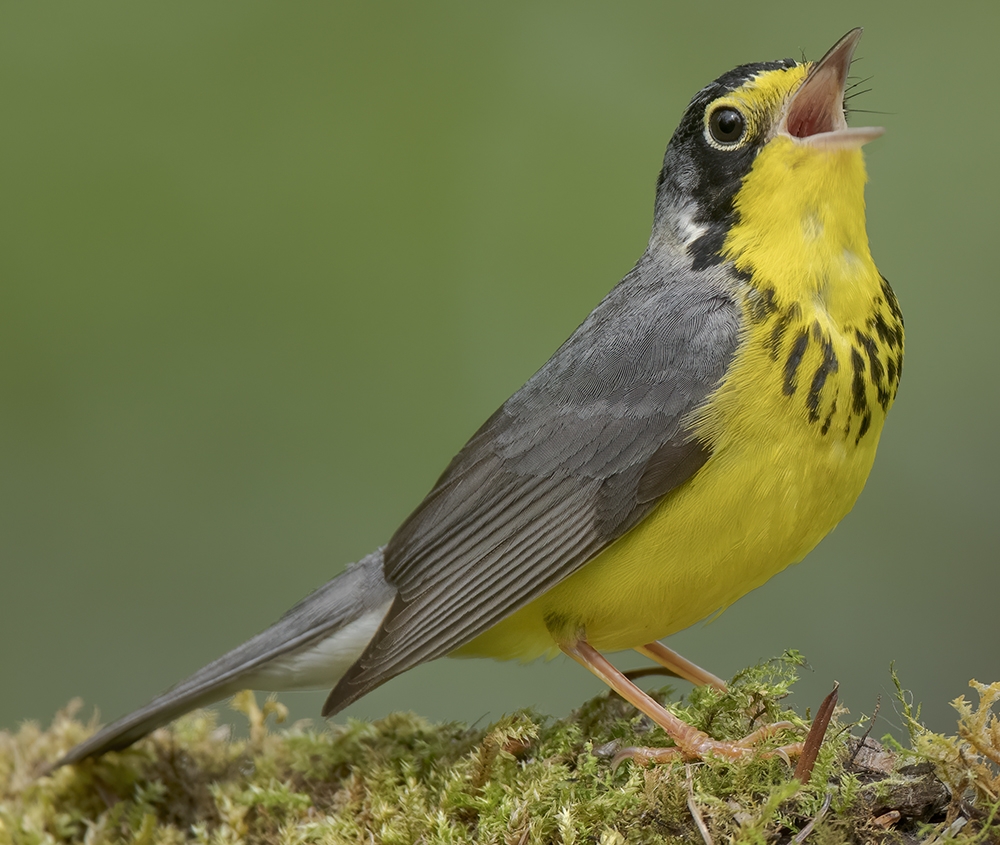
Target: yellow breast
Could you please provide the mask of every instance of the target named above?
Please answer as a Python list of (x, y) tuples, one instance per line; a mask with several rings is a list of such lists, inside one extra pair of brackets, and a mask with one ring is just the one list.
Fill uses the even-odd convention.
[(744, 313), (744, 337), (724, 380), (692, 423), (700, 439), (712, 446), (712, 456), (695, 476), (673, 492), (640, 524), (559, 585), (462, 648), (457, 654), (529, 659), (555, 651), (555, 637), (571, 636), (582, 629), (591, 644), (602, 651), (632, 648), (674, 633), (721, 609), (808, 553), (852, 507), (870, 472), (885, 415), (894, 397), (902, 362), (902, 321), (892, 291), (877, 271), (869, 251), (864, 219), (864, 164), (860, 150), (821, 151), (800, 147), (791, 139), (775, 138), (762, 150), (735, 200), (739, 222), (731, 229), (722, 252), (735, 265), (734, 286)]

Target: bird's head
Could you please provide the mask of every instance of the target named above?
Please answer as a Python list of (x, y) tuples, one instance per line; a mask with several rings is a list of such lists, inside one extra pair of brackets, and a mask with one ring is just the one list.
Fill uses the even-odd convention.
[[(808, 225), (814, 224), (821, 231), (832, 222), (851, 228), (846, 240), (865, 240), (863, 190), (866, 179), (860, 147), (883, 133), (880, 127), (848, 127), (843, 102), (851, 59), (862, 32), (859, 27), (843, 37), (817, 62), (780, 61), (743, 65), (719, 77), (694, 96), (670, 142), (658, 183), (652, 246), (658, 237), (685, 247), (696, 270), (728, 259), (753, 263), (754, 242), (766, 230), (769, 249), (792, 249), (788, 237), (809, 236)], [(752, 226), (740, 226), (752, 217)]]

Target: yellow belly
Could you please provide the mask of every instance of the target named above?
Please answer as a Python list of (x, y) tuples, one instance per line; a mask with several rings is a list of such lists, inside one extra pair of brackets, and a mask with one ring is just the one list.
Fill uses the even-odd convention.
[(797, 419), (774, 420), (766, 438), (746, 437), (720, 446), (696, 477), (667, 497), (639, 526), (617, 541), (571, 577), (460, 649), (454, 656), (489, 656), (497, 658), (529, 660), (557, 651), (556, 637), (571, 637), (580, 629), (597, 649), (610, 651), (631, 648), (668, 636), (724, 608), (795, 561), (801, 560), (850, 510), (861, 491), (874, 459), (879, 431), (870, 431), (856, 448), (852, 439), (822, 437)]

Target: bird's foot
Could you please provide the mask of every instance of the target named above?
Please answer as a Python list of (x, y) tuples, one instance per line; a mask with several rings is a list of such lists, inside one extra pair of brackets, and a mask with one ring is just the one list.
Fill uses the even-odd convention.
[(678, 744), (672, 747), (650, 747), (634, 746), (620, 749), (611, 761), (614, 770), (625, 760), (630, 760), (642, 766), (672, 762), (676, 760), (701, 760), (712, 757), (734, 760), (743, 758), (754, 753), (759, 753), (763, 756), (778, 756), (790, 764), (791, 758), (796, 757), (802, 753), (803, 743), (799, 742), (787, 744), (778, 748), (760, 752), (754, 747), (760, 742), (795, 727), (791, 722), (783, 721), (765, 725), (737, 741), (719, 741), (689, 726), (682, 737), (673, 737)]
[[(719, 741), (678, 718), (634, 684), (581, 636), (574, 641), (561, 644), (562, 649), (600, 678), (620, 695), (635, 706), (668, 734), (675, 744), (673, 748), (628, 747), (618, 752), (612, 762), (615, 767), (627, 758), (642, 764), (667, 762), (675, 759), (700, 760), (713, 756), (729, 759), (740, 759), (756, 752), (755, 743), (795, 727), (789, 722), (779, 722), (763, 726), (738, 741)], [(677, 656), (658, 644), (651, 644), (639, 650), (656, 657), (659, 662), (672, 668), (678, 665)], [(776, 749), (760, 752), (768, 756), (778, 756), (787, 761), (803, 753), (803, 743), (792, 743)], [(716, 682), (713, 686), (725, 686), (711, 675)], [(829, 704), (829, 715), (834, 708)]]

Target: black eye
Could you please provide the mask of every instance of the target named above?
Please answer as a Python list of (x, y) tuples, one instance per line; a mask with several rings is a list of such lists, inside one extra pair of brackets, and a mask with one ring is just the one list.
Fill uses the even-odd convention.
[(744, 117), (737, 109), (730, 107), (722, 107), (713, 112), (709, 119), (709, 128), (713, 139), (721, 144), (731, 145), (739, 141), (743, 136), (746, 130), (746, 123)]

